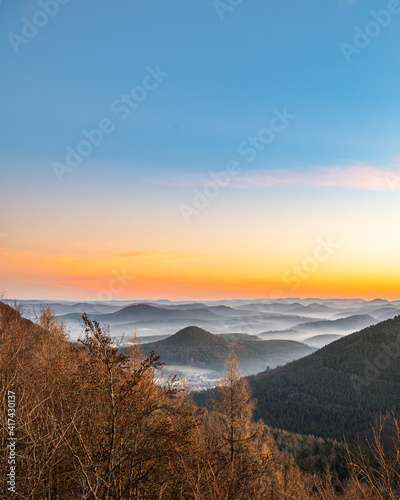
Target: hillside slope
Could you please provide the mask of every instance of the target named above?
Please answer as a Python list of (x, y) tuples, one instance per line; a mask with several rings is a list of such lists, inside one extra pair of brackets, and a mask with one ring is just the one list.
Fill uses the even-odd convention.
[(266, 424), (283, 428), (295, 432), (319, 435), (323, 437), (354, 437), (356, 433), (367, 430), (371, 421), (378, 417), (380, 412), (400, 410), (400, 316), (369, 327), (334, 342), (311, 355), (278, 369), (263, 372), (248, 379), (258, 401), (256, 416), (263, 419)]
[(315, 349), (299, 342), (280, 340), (263, 341), (243, 335), (216, 335), (195, 326), (190, 326), (161, 341), (143, 345), (144, 352), (149, 353), (152, 349), (161, 355), (161, 360), (169, 364), (186, 365), (210, 368), (221, 372), (224, 370), (225, 362), (233, 349), (237, 354), (240, 368), (243, 374), (256, 373), (265, 369), (269, 366), (274, 367), (312, 353)]

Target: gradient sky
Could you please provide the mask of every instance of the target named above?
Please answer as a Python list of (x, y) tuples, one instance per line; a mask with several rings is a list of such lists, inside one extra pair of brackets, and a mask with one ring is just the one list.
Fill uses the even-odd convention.
[[(85, 300), (138, 299), (183, 299), (304, 297), (400, 298), (400, 235), (397, 221), (400, 214), (400, 1), (244, 0), (234, 8), (227, 1), (95, 0), (71, 0), (55, 7), (54, 0), (0, 1), (0, 114), (0, 287), (11, 297)], [(96, 129), (104, 119), (112, 129), (74, 169), (65, 164), (68, 145), (73, 149), (85, 138), (82, 131)], [(121, 100), (135, 88), (138, 100), (126, 114), (121, 110)], [(216, 187), (213, 173), (223, 172), (224, 187)], [(55, 161), (69, 168), (56, 176)], [(152, 83), (152, 90), (136, 89), (145, 81)], [(149, 75), (158, 70), (163, 74), (158, 81)], [(54, 16), (43, 16), (43, 4)], [(226, 171), (228, 165), (237, 167), (234, 174)], [(276, 118), (286, 113), (290, 118)]]

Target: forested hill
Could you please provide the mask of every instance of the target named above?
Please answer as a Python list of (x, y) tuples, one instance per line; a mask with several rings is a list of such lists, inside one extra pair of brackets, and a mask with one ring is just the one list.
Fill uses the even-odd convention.
[(347, 438), (354, 438), (358, 432), (367, 431), (371, 422), (378, 418), (380, 412), (391, 411), (400, 412), (400, 315), (396, 317), (367, 328), (336, 341), (311, 355), (274, 370), (265, 371), (248, 379), (257, 400), (256, 417), (263, 419), (266, 424), (305, 434), (313, 434), (325, 437), (342, 439), (344, 434)]
[(281, 365), (312, 353), (316, 349), (296, 341), (280, 340), (272, 340), (264, 341), (252, 336), (235, 334), (225, 334), (215, 335), (196, 326), (190, 326), (181, 330), (174, 335), (158, 342), (144, 344), (143, 349), (148, 355), (152, 349), (161, 355), (161, 360), (167, 364), (186, 365), (210, 368), (220, 372), (224, 370), (226, 360), (233, 349), (237, 355), (240, 368), (243, 374), (248, 374), (260, 372), (268, 366), (273, 367)]

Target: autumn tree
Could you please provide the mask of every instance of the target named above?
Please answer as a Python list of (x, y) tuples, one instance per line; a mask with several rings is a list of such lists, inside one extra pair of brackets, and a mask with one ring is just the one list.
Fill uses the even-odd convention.
[(372, 426), (372, 440), (366, 440), (366, 445), (359, 443), (355, 446), (346, 445), (348, 458), (348, 467), (352, 471), (355, 484), (360, 497), (370, 500), (375, 499), (384, 500), (388, 499), (393, 500), (400, 498), (400, 423), (398, 418), (393, 414), (389, 413), (380, 417), (377, 427)]
[[(64, 460), (65, 456), (58, 426), (49, 415), (57, 414), (55, 392), (58, 380), (64, 377), (69, 349), (63, 325), (49, 310), (39, 310), (36, 324), (22, 317), (19, 308), (12, 308), (0, 302), (0, 387), (4, 404), (3, 408), (7, 408), (5, 400), (9, 390), (15, 394), (15, 434), (16, 440), (17, 492), (21, 498), (29, 499), (44, 498), (53, 498), (51, 492), (59, 489), (60, 481), (65, 484), (69, 481), (61, 475), (69, 467)], [(1, 441), (7, 442), (7, 424), (6, 413), (1, 412)], [(0, 489), (0, 498), (9, 498), (7, 492)], [(7, 468), (7, 460), (1, 462), (2, 474)]]
[(261, 426), (252, 424), (253, 413), (256, 402), (252, 399), (249, 385), (246, 379), (242, 378), (236, 355), (233, 351), (226, 362), (225, 371), (224, 375), (217, 387), (217, 396), (214, 401), (214, 409), (217, 413), (221, 425), (222, 437), (228, 445), (230, 462), (233, 463), (239, 450), (244, 449), (248, 444), (259, 436), (261, 431)]
[(177, 457), (191, 445), (192, 427), (196, 426), (198, 410), (181, 394), (173, 379), (166, 380), (163, 384), (158, 383), (157, 374), (162, 364), (154, 353), (150, 353), (149, 357), (142, 355), (136, 346), (124, 351), (111, 338), (107, 327), (102, 327), (84, 315), (83, 320), (85, 332), (76, 349), (76, 378), (72, 385), (75, 389), (71, 393), (66, 386), (62, 392), (63, 413), (69, 423), (69, 432), (65, 434), (65, 442), (75, 465), (77, 481), (76, 487), (83, 497), (106, 500), (152, 498), (180, 498), (174, 492), (182, 490), (184, 477), (179, 470)]

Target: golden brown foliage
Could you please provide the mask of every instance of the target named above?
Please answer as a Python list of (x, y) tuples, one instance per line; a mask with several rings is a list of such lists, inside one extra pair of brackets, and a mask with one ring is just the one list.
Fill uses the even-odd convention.
[(123, 352), (112, 340), (107, 329), (83, 315), (84, 337), (76, 344), (70, 344), (63, 325), (49, 309), (42, 309), (35, 324), (22, 318), (18, 311), (0, 302), (0, 387), (2, 396), (1, 431), (2, 450), (0, 498), (13, 498), (5, 479), (9, 471), (7, 441), (9, 434), (6, 409), (8, 391), (15, 393), (16, 477), (15, 498), (36, 500), (119, 500), (153, 499), (164, 500), (189, 499), (200, 500), (323, 499), (398, 498), (399, 476), (399, 429), (396, 421), (397, 440), (391, 454), (385, 453), (381, 444), (381, 433), (377, 433), (371, 446), (373, 453), (372, 459), (360, 448), (357, 453), (349, 452), (349, 462), (354, 477), (342, 489), (340, 497), (329, 474), (314, 476), (301, 472), (291, 453), (279, 450), (271, 434), (262, 422), (254, 423), (252, 416), (254, 404), (246, 381), (242, 379), (235, 356), (231, 355), (227, 363), (225, 376), (219, 387), (219, 397), (208, 411), (197, 409), (186, 392), (172, 378), (161, 384), (158, 374), (161, 366), (159, 358), (152, 353), (146, 358), (136, 342), (130, 350)]

